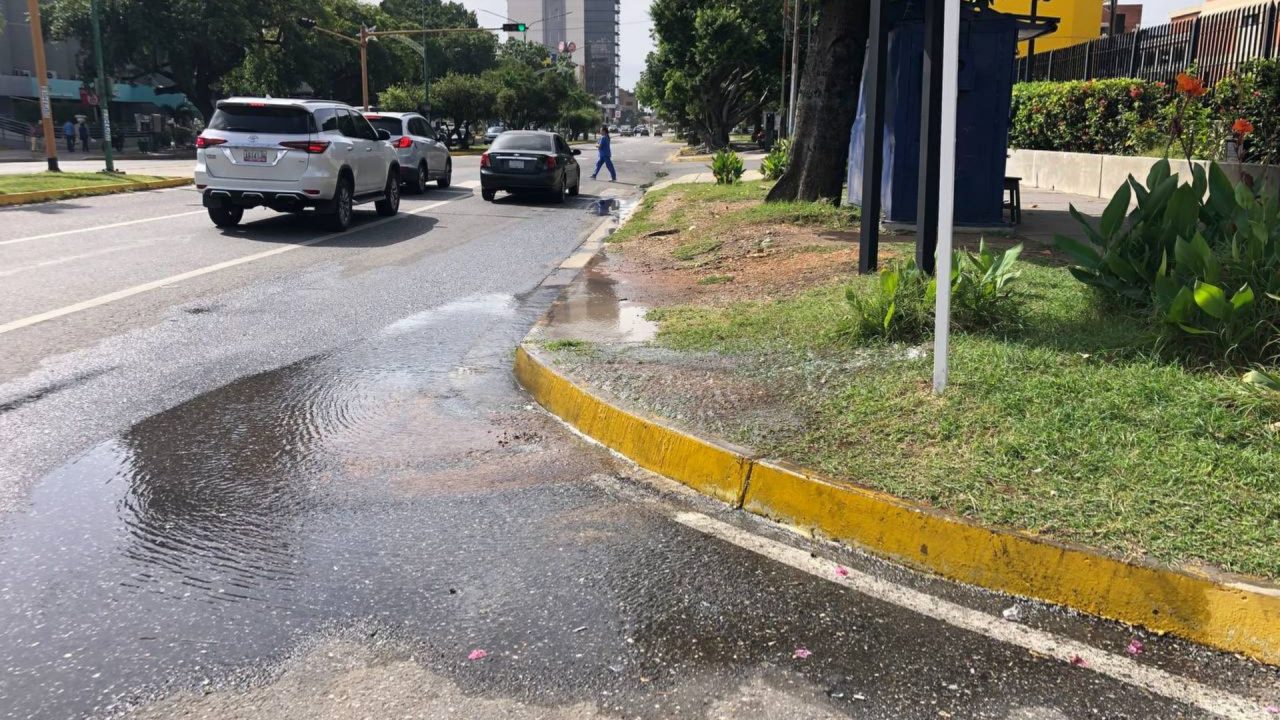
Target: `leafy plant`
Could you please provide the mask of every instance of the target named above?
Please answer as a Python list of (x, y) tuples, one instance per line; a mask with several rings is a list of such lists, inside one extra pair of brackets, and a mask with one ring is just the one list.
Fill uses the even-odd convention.
[(766, 180), (779, 180), (785, 173), (789, 163), (792, 141), (788, 138), (775, 142), (769, 152), (762, 161), (761, 170)]
[(722, 149), (713, 156), (711, 168), (717, 184), (735, 184), (739, 181), (745, 170), (744, 164), (737, 153), (729, 149)]
[(838, 333), (853, 339), (880, 338), (893, 341), (913, 342), (926, 335), (931, 328), (936, 287), (935, 280), (917, 267), (913, 260), (891, 264), (879, 273), (879, 282), (869, 294), (860, 294), (851, 287), (846, 289), (845, 296), (851, 310), (851, 323)]
[(1263, 389), (1278, 392), (1280, 392), (1280, 373), (1257, 369), (1247, 372), (1242, 378), (1245, 382)]
[(984, 240), (980, 240), (978, 252), (958, 252), (954, 254), (952, 270), (952, 322), (961, 329), (986, 329), (1002, 327), (1017, 321), (1017, 308), (1013, 283), (1022, 273), (1015, 267), (1023, 246), (1019, 244), (999, 254), (987, 247)]
[[(1280, 201), (1269, 191), (1257, 194), (1244, 183), (1233, 185), (1219, 165), (1213, 163), (1208, 170), (1192, 165), (1192, 182), (1181, 185), (1165, 160), (1154, 165), (1144, 185), (1131, 176), (1113, 196), (1096, 228), (1072, 207), (1071, 211), (1086, 233), (1083, 240), (1059, 235), (1055, 244), (1077, 264), (1069, 269), (1078, 280), (1099, 288), (1106, 296), (1140, 308), (1149, 308), (1169, 342), (1177, 348), (1213, 360), (1242, 364), (1274, 361), (1280, 332)], [(1137, 207), (1129, 212), (1130, 198), (1136, 198)]]
[[(851, 322), (838, 333), (853, 338), (881, 338), (894, 341), (915, 341), (927, 335), (933, 327), (937, 280), (922, 271), (912, 261), (892, 264), (881, 272), (873, 293), (861, 294), (850, 288), (846, 289), (846, 299), (851, 309)], [(978, 253), (954, 251), (951, 276), (952, 294), (952, 321), (959, 330), (976, 331), (1006, 326), (1017, 318), (1016, 296), (1012, 284), (1021, 275), (1016, 265), (1022, 244), (1001, 252), (992, 251), (981, 240)]]

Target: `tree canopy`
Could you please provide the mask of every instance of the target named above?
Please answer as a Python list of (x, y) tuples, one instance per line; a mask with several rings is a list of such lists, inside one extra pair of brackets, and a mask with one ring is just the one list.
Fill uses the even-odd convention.
[[(480, 29), (475, 14), (456, 1), (434, 0), (384, 0), (378, 5), (353, 0), (112, 0), (101, 5), (104, 51), (108, 73), (119, 80), (157, 83), (170, 91), (184, 93), (207, 120), (218, 98), (234, 95), (315, 96), (358, 102), (362, 94), (358, 45), (297, 24), (300, 17), (315, 19), (316, 26), (354, 38), (362, 26), (384, 29), (413, 29), (423, 27), (436, 28), (477, 28), (472, 32), (409, 36), (406, 41), (384, 36), (368, 43), (369, 86), (371, 93), (402, 103), (414, 87), (420, 108), (423, 82), (423, 50), (427, 57), (433, 110), (460, 127), (498, 115), (521, 124), (549, 124), (582, 105), (583, 95), (569, 66), (551, 64), (549, 52), (541, 45), (513, 40), (499, 45), (495, 34)], [(45, 13), (52, 37), (78, 37), (86, 48), (90, 46), (89, 0), (48, 0)], [(93, 77), (86, 60), (85, 77)]]
[(654, 0), (650, 10), (656, 47), (648, 56), (636, 94), (640, 103), (654, 108), (660, 116), (694, 130), (707, 145), (714, 148), (727, 147), (731, 128), (763, 109), (778, 92), (782, 59), (781, 0)]

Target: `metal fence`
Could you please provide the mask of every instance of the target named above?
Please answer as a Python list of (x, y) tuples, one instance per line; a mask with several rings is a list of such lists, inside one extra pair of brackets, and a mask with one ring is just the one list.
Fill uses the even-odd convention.
[(1080, 44), (1037, 53), (1033, 58), (1018, 58), (1016, 77), (1022, 80), (1084, 80), (1097, 78), (1132, 77), (1155, 81), (1169, 81), (1195, 63), (1203, 80), (1210, 84), (1222, 79), (1244, 62), (1252, 59), (1280, 57), (1280, 30), (1277, 19), (1280, 14), (1280, 2), (1270, 1), (1107, 37), (1102, 37)]

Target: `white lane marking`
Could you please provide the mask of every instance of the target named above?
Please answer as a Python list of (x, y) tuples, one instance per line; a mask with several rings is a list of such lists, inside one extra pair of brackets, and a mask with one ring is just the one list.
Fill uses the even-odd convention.
[(1085, 668), (1119, 681), (1232, 720), (1257, 719), (1269, 716), (1262, 704), (1149, 666), (1139, 664), (1126, 657), (1106, 652), (1092, 646), (978, 611), (848, 568), (845, 578), (836, 574), (838, 564), (777, 541), (758, 536), (700, 513), (678, 512), (673, 518), (683, 525), (817, 577), (951, 625), (1070, 664), (1077, 657), (1085, 661)]
[(58, 237), (80, 233), (93, 232), (144, 223), (170, 219), (206, 213), (204, 209), (162, 216), (144, 218), (96, 226), (79, 228), (1, 241), (0, 246), (13, 244), (36, 240)]
[[(229, 268), (263, 259), (377, 227), (397, 219), (398, 215), (377, 220), (345, 232), (334, 233), (289, 245), (207, 266), (99, 296), (94, 298), (0, 325), (0, 334), (6, 333), (60, 317), (114, 302), (139, 294)], [(446, 204), (456, 198), (433, 202), (404, 212), (404, 215), (417, 214)]]
[(99, 249), (95, 251), (51, 259), (0, 271), (0, 277), (3, 277), (50, 266), (98, 256), (118, 251), (140, 247), (151, 244), (150, 242), (140, 242)]

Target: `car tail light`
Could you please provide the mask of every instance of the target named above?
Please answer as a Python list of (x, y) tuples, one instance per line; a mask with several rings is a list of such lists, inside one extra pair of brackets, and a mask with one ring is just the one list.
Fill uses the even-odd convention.
[(549, 169), (554, 169), (557, 165), (557, 161), (555, 156), (546, 156), (546, 167)]
[(202, 149), (226, 143), (227, 139), (212, 137), (198, 136), (195, 142), (196, 149)]
[(490, 167), (490, 156), (488, 152), (486, 152), (481, 154), (480, 161), (480, 167), (485, 168)]
[(402, 136), (395, 142), (395, 147), (402, 149), (410, 148), (412, 146), (413, 142), (411, 138), (407, 136)]
[(325, 141), (288, 141), (279, 143), (283, 147), (302, 150), (309, 154), (321, 154), (325, 152), (331, 143)]
[(381, 119), (381, 115), (375, 114), (365, 113), (364, 116), (367, 119), (373, 120), (376, 119)]

